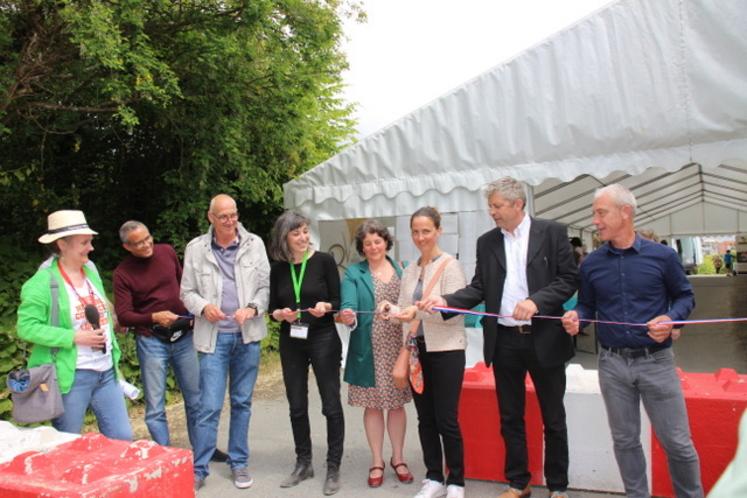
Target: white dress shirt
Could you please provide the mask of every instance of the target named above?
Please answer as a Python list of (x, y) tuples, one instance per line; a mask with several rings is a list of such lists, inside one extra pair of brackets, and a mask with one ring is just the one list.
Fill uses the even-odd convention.
[[(500, 315), (512, 315), (517, 303), (526, 299), (529, 295), (526, 273), (528, 245), (531, 221), (531, 218), (525, 213), (523, 219), (513, 232), (501, 229), (504, 239), (504, 243), (506, 266), (506, 274), (500, 306)], [(499, 324), (510, 327), (520, 325), (529, 325), (531, 321), (519, 321), (512, 318), (498, 318)]]

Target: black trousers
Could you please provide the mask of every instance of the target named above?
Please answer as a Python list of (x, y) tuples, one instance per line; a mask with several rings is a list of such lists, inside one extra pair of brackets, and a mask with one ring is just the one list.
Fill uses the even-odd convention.
[(344, 436), (344, 418), (340, 395), (340, 370), (342, 346), (336, 328), (310, 331), (309, 339), (297, 339), (281, 332), (279, 347), (286, 394), (289, 403), (290, 417), (297, 458), (300, 461), (310, 462), (312, 457), (312, 448), (308, 410), (308, 379), (309, 365), (313, 369), (322, 403), (322, 411), (327, 423), (327, 442), (328, 446), (327, 463), (329, 468), (339, 468), (342, 459)]
[(568, 442), (565, 411), (563, 401), (566, 387), (565, 364), (545, 368), (539, 365), (531, 335), (526, 335), (498, 326), (499, 338), (493, 360), (493, 365), (501, 424), (501, 431), (506, 450), (505, 474), (511, 486), (517, 489), (524, 489), (532, 479), (528, 467), (528, 455), (524, 417), (525, 411), (525, 378), (528, 371), (533, 381), (540, 406), (544, 427), (545, 448), (544, 471), (547, 484), (550, 491), (566, 491), (568, 484)]
[(465, 367), (465, 351), (459, 350), (436, 352), (426, 352), (423, 340), (418, 340), (419, 356), (423, 371), (424, 389), (423, 394), (412, 393), (418, 416), (418, 429), (426, 470), (426, 478), (439, 482), (444, 482), (444, 458), (449, 471), (446, 483), (464, 486), (464, 465), (462, 436), (458, 422), (458, 407)]

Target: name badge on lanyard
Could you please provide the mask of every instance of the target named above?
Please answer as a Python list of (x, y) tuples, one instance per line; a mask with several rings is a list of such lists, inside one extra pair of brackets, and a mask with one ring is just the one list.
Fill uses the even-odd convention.
[(290, 337), (298, 339), (308, 339), (308, 333), (309, 325), (299, 322), (291, 324), (290, 329)]
[(290, 326), (290, 337), (300, 339), (308, 339), (308, 333), (309, 325), (300, 322), (301, 314), (301, 288), (305, 273), (307, 261), (308, 261), (308, 251), (306, 251), (302, 262), (300, 272), (298, 276), (296, 274), (294, 264), (290, 261), (290, 269), (296, 304), (297, 314), (297, 321)]

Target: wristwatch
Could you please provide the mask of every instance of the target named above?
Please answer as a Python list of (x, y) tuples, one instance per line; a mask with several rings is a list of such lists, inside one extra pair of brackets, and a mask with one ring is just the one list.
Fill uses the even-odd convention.
[(255, 314), (258, 314), (258, 307), (256, 303), (252, 302), (246, 304), (245, 308), (253, 309), (255, 312)]

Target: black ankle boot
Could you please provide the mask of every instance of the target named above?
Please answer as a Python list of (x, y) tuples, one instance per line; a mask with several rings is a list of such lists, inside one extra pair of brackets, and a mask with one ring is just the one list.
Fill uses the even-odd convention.
[(297, 461), (294, 469), (290, 475), (280, 484), (280, 488), (288, 488), (296, 486), (302, 481), (311, 478), (313, 478), (314, 474), (313, 468), (310, 461)]
[(323, 495), (328, 496), (333, 495), (338, 492), (340, 488), (339, 475), (339, 466), (328, 465), (327, 474), (323, 488)]

